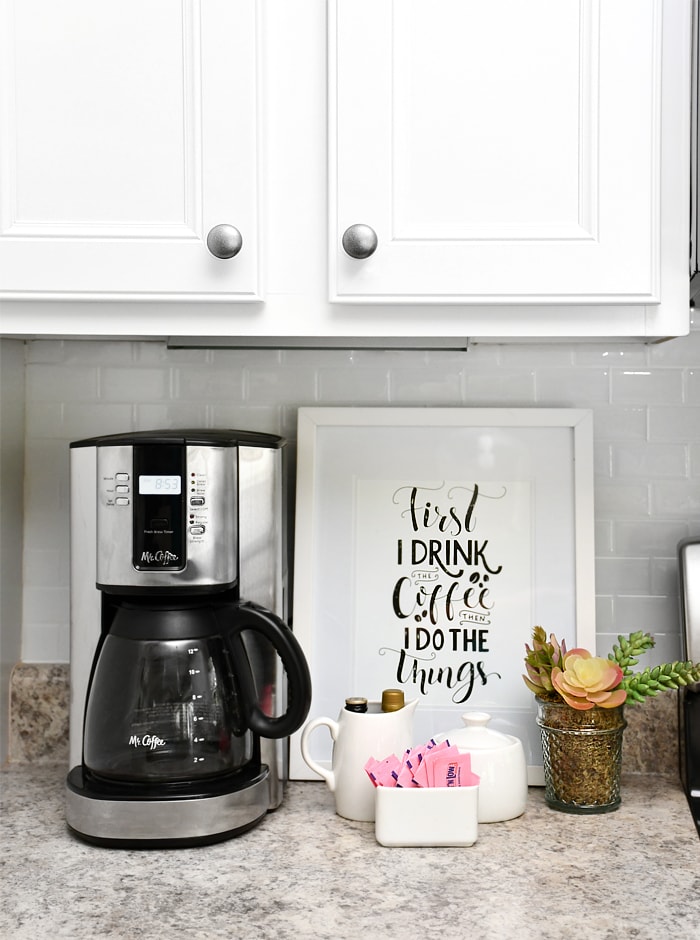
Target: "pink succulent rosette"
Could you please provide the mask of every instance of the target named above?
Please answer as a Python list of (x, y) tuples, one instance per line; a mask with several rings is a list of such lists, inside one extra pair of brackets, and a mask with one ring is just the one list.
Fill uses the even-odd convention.
[(626, 690), (618, 688), (623, 678), (623, 671), (617, 664), (605, 658), (592, 656), (588, 650), (577, 648), (565, 653), (562, 658), (562, 666), (555, 665), (551, 672), (551, 681), (555, 689), (572, 709), (587, 710), (596, 706), (604, 708), (613, 708), (623, 704), (627, 696)]

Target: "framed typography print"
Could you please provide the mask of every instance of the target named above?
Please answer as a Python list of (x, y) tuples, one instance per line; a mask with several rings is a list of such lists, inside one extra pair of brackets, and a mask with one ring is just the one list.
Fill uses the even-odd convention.
[[(524, 647), (537, 623), (568, 642), (595, 651), (593, 516), (592, 419), (590, 411), (573, 409), (376, 408), (301, 408), (299, 414), (292, 627), (310, 663), (313, 691), (309, 720), (323, 715), (336, 719), (346, 697), (359, 695), (376, 701), (384, 688), (402, 688), (407, 702), (417, 698), (412, 745), (462, 725), (461, 716), (468, 711), (488, 712), (492, 729), (520, 737), (526, 750), (529, 783), (542, 784), (542, 758), (533, 697), (522, 682)], [(318, 731), (308, 740), (315, 761), (330, 766), (332, 740)], [(298, 733), (291, 744), (290, 773), (295, 780), (315, 777), (301, 757)]]

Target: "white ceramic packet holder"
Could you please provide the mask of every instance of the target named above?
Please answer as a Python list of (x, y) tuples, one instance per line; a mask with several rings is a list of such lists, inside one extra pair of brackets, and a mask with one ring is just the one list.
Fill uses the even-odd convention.
[(387, 847), (412, 846), (470, 846), (476, 841), (478, 830), (478, 785), (466, 787), (413, 788), (377, 787), (375, 791), (375, 834), (377, 842)]

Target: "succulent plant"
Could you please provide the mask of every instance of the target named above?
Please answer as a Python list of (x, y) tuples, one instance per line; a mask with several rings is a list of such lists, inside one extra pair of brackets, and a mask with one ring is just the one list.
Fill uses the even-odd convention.
[(597, 706), (612, 708), (624, 703), (636, 704), (663, 691), (675, 689), (700, 681), (700, 663), (694, 664), (690, 661), (669, 663), (633, 673), (639, 657), (654, 646), (655, 642), (651, 634), (636, 630), (627, 637), (620, 636), (607, 659), (592, 656), (587, 650), (579, 648), (568, 651), (564, 641), (558, 641), (553, 633), (548, 637), (542, 626), (534, 626), (531, 646), (526, 644), (525, 668), (528, 675), (522, 675), (526, 685), (536, 695), (549, 699), (561, 698), (576, 710), (587, 710)]

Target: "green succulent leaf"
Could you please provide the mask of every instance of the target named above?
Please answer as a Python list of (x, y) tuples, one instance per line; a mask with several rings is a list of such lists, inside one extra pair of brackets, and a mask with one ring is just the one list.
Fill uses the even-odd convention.
[(628, 699), (630, 703), (643, 701), (645, 697), (657, 695), (659, 691), (665, 691), (682, 687), (700, 680), (700, 663), (696, 664), (688, 662), (675, 662), (647, 669), (640, 673), (624, 676), (621, 685), (628, 693)]
[(612, 652), (608, 655), (609, 659), (619, 665), (625, 675), (631, 675), (631, 667), (637, 665), (639, 657), (655, 646), (655, 641), (651, 634), (640, 631), (636, 631), (627, 638), (618, 635), (618, 643), (613, 646)]

